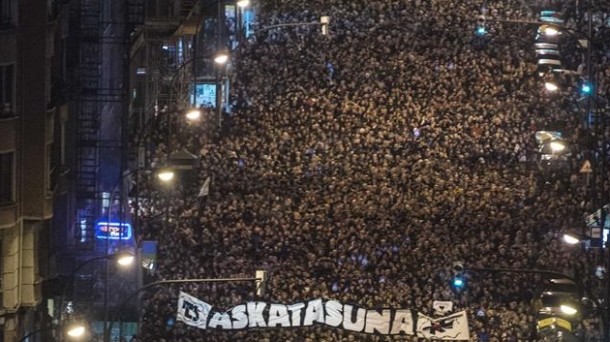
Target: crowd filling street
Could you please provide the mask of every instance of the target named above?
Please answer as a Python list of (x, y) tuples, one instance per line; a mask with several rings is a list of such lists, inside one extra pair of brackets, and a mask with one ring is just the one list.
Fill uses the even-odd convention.
[[(156, 289), (145, 296), (141, 338), (145, 341), (418, 341), (414, 336), (391, 337), (358, 333), (320, 325), (289, 329), (275, 328), (228, 331), (202, 330), (174, 322), (179, 289), (225, 310), (253, 299), (285, 304), (316, 298), (332, 299), (366, 308), (409, 308), (434, 317), (432, 306), (434, 300), (453, 301), (454, 311), (467, 310), (472, 341), (535, 341), (536, 311), (533, 304), (546, 280), (542, 275), (465, 273), (466, 284), (460, 292), (451, 285), (453, 262), (460, 261), (470, 268), (550, 269), (576, 278), (592, 297), (603, 296), (604, 281), (594, 276), (593, 269), (606, 258), (598, 251), (563, 244), (561, 237), (566, 230), (584, 228), (584, 215), (598, 209), (610, 183), (599, 181), (608, 174), (594, 173), (589, 180), (578, 170), (587, 159), (597, 171), (607, 155), (601, 137), (608, 133), (588, 127), (583, 104), (571, 95), (547, 94), (538, 75), (533, 44), (537, 26), (487, 20), (485, 36), (474, 34), (477, 16), (536, 21), (537, 11), (523, 1), (362, 0), (262, 1), (258, 21), (264, 26), (290, 22), (314, 22), (324, 15), (331, 17), (328, 35), (321, 35), (318, 25), (274, 29), (252, 35), (242, 45), (231, 76), (231, 113), (224, 116), (222, 132), (211, 132), (210, 124), (193, 124), (172, 130), (171, 150), (187, 149), (202, 158), (195, 175), (181, 174), (170, 187), (162, 186), (152, 177), (140, 185), (140, 240), (158, 240), (156, 279), (252, 277), (257, 269), (267, 270), (269, 278), (264, 296), (256, 296), (254, 284), (187, 284)], [(539, 130), (559, 131), (573, 153), (560, 168), (546, 170), (541, 167), (535, 134)], [(595, 41), (599, 92), (605, 87), (603, 79), (608, 76), (606, 40)], [(589, 318), (574, 327), (580, 335), (587, 334), (587, 341), (601, 341), (599, 318)], [(169, 149), (161, 130), (151, 158), (161, 161)], [(565, 5), (560, 9), (572, 25), (582, 24), (577, 8)], [(597, 23), (592, 29), (601, 38), (606, 29)], [(200, 188), (209, 179), (209, 192), (201, 197)], [(206, 119), (214, 121), (214, 112), (211, 108)]]

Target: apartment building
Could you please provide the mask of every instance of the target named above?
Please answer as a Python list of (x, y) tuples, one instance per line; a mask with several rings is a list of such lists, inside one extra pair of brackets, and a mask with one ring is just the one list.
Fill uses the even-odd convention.
[(67, 117), (67, 107), (60, 95), (60, 87), (63, 70), (62, 39), (64, 34), (59, 3), (51, 0), (0, 0), (0, 111), (0, 325), (4, 341), (14, 341), (31, 331), (39, 329), (50, 321), (46, 304), (42, 298), (42, 286), (48, 270), (45, 260), (53, 214), (53, 200), (63, 156), (64, 130)]

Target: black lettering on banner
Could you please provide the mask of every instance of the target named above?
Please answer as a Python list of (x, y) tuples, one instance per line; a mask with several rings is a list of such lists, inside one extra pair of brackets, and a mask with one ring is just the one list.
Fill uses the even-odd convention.
[[(189, 319), (194, 321), (198, 321), (199, 319), (199, 311), (198, 306), (188, 301), (184, 300), (183, 302), (184, 316)], [(194, 317), (190, 314), (193, 312), (194, 313)]]

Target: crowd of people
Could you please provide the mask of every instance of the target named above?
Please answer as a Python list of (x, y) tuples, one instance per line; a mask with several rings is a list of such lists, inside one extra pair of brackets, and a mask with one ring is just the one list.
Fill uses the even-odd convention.
[[(583, 214), (593, 212), (599, 203), (592, 195), (603, 174), (589, 179), (578, 170), (586, 158), (597, 167), (607, 149), (589, 138), (604, 135), (587, 125), (585, 112), (569, 96), (545, 94), (536, 70), (533, 42), (536, 26), (487, 20), (485, 35), (473, 35), (477, 16), (519, 20), (536, 19), (536, 9), (522, 1), (362, 0), (328, 0), (322, 1), (260, 0), (259, 23), (268, 24), (318, 21), (321, 15), (331, 16), (330, 35), (321, 35), (317, 26), (279, 28), (255, 34), (241, 48), (232, 78), (232, 112), (221, 135), (211, 136), (204, 124), (174, 131), (172, 148), (187, 148), (203, 160), (194, 180), (175, 183), (171, 189), (161, 188), (151, 179), (141, 191), (141, 239), (158, 240), (158, 279), (252, 277), (256, 269), (268, 270), (269, 279), (264, 296), (257, 298), (253, 284), (190, 284), (160, 288), (146, 296), (141, 332), (143, 341), (418, 341), (414, 336), (390, 337), (362, 334), (324, 326), (229, 331), (199, 330), (175, 321), (178, 289), (225, 310), (252, 299), (285, 304), (316, 298), (334, 299), (366, 308), (409, 308), (433, 317), (432, 303), (436, 300), (453, 301), (455, 311), (468, 310), (471, 341), (535, 341), (536, 313), (532, 306), (546, 280), (542, 275), (518, 273), (502, 274), (466, 273), (466, 286), (459, 292), (451, 285), (453, 261), (475, 268), (549, 269), (578, 278), (593, 297), (604, 282), (592, 275), (598, 252), (564, 245), (560, 236), (569, 229), (584, 229)], [(559, 131), (569, 144), (573, 155), (559, 173), (541, 170), (535, 132), (542, 130)], [(601, 341), (599, 321), (593, 318), (575, 326), (590, 341)], [(161, 139), (155, 156), (162, 158), (167, 148)], [(209, 178), (209, 193), (200, 194), (200, 186)]]

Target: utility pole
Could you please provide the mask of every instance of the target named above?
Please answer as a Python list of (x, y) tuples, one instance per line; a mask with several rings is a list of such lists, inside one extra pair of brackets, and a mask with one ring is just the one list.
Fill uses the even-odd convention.
[(183, 279), (175, 279), (156, 281), (145, 285), (139, 288), (124, 298), (119, 307), (114, 318), (110, 320), (109, 325), (104, 334), (105, 338), (104, 342), (111, 342), (110, 337), (113, 325), (115, 320), (118, 319), (120, 324), (122, 324), (122, 315), (129, 301), (141, 292), (153, 287), (164, 285), (191, 283), (224, 283), (247, 282), (255, 282), (257, 289), (257, 293), (264, 292), (267, 280), (267, 272), (258, 270), (257, 269), (255, 277), (229, 278), (205, 278)]

